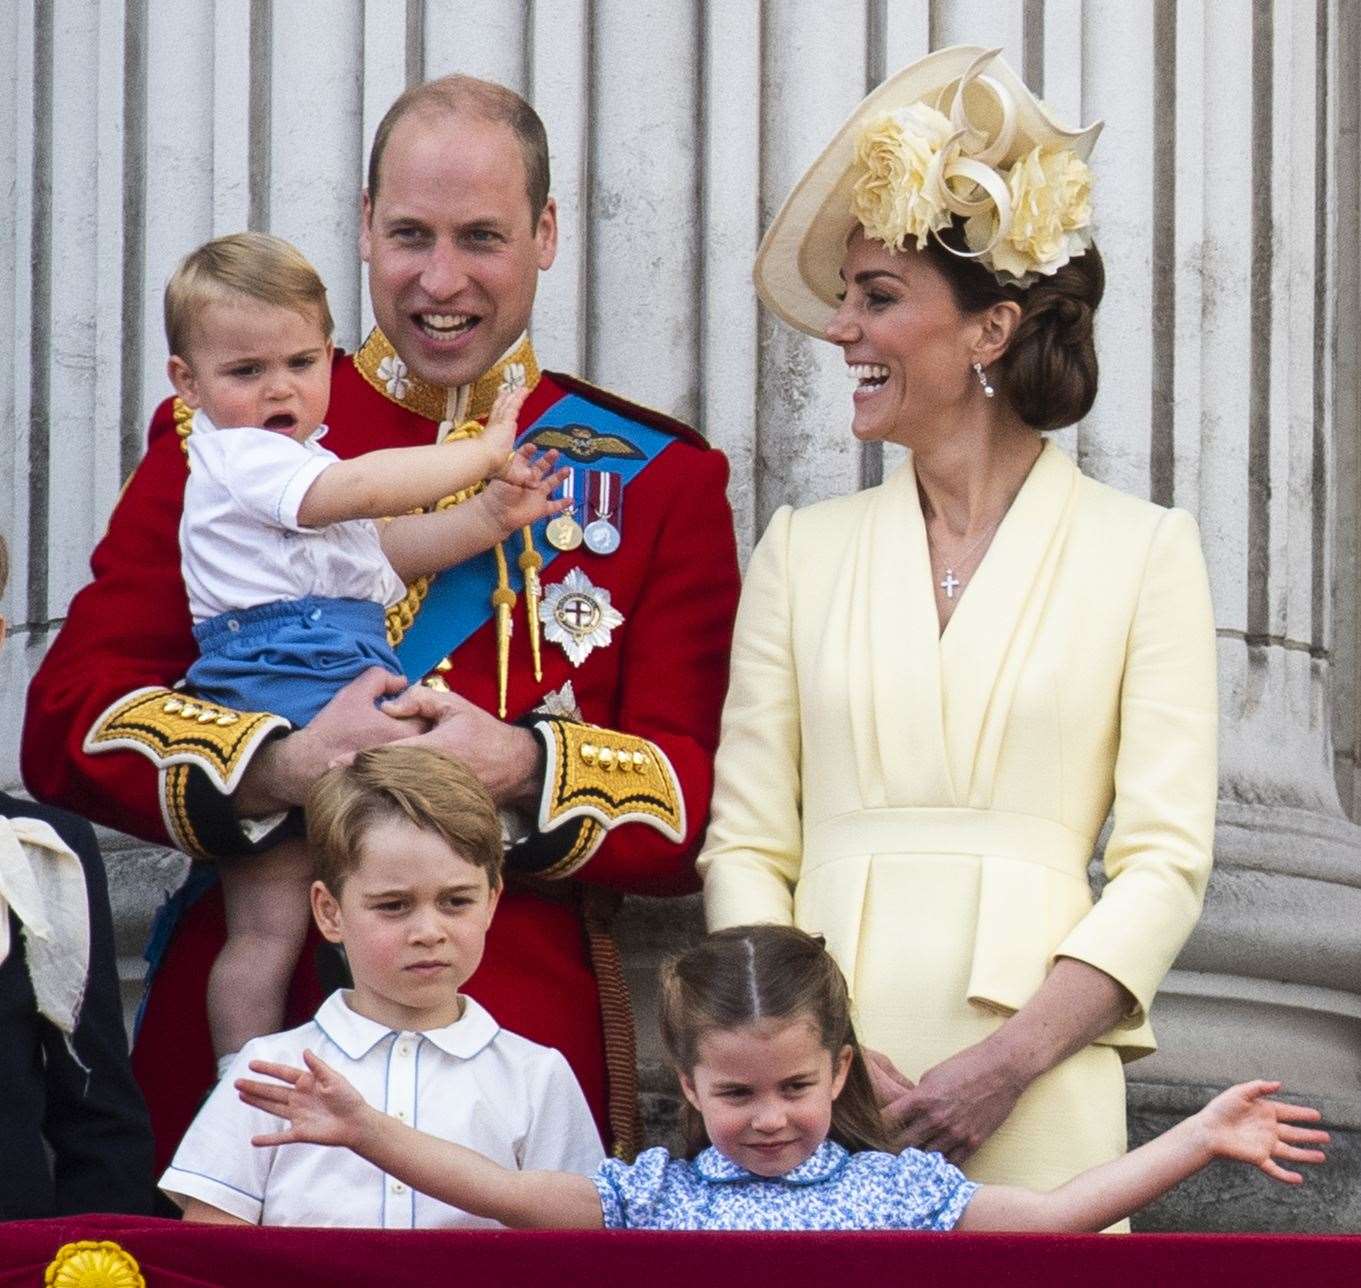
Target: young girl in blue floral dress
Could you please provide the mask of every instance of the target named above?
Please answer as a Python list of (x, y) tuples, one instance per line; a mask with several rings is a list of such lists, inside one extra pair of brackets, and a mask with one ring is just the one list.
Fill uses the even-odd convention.
[(1327, 1133), (1295, 1124), (1318, 1120), (1318, 1111), (1266, 1099), (1280, 1084), (1258, 1081), (1230, 1088), (1193, 1116), (1147, 1144), (1048, 1192), (970, 1182), (938, 1153), (886, 1152), (869, 1073), (854, 1032), (844, 977), (819, 940), (789, 926), (735, 927), (712, 935), (664, 968), (661, 1013), (662, 1034), (685, 1096), (690, 1150), (679, 1160), (662, 1148), (647, 1149), (632, 1163), (608, 1159), (592, 1177), (564, 1173), (509, 1171), (469, 1149), (413, 1130), (367, 1104), (342, 1077), (308, 1052), (305, 1070), (255, 1061), (250, 1068), (278, 1081), (238, 1080), (241, 1099), (263, 1112), (257, 1147), (307, 1142), (345, 1146), (418, 1191), (513, 1227), (750, 1230), (919, 1229), (1097, 1231), (1144, 1206), (1218, 1157), (1248, 1161), (1279, 1181), (1298, 1185), (1302, 1177), (1281, 1163), (1322, 1163)]

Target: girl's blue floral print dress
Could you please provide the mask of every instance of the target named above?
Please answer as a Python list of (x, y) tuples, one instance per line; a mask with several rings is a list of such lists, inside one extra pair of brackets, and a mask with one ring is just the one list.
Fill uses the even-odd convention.
[(946, 1231), (954, 1227), (978, 1187), (939, 1154), (908, 1149), (897, 1155), (871, 1151), (852, 1154), (831, 1141), (824, 1141), (806, 1161), (782, 1177), (765, 1178), (744, 1170), (711, 1146), (692, 1160), (676, 1160), (663, 1148), (646, 1149), (631, 1166), (616, 1159), (607, 1160), (593, 1177), (600, 1196), (605, 1227), (668, 1230), (845, 1230), (900, 1229)]

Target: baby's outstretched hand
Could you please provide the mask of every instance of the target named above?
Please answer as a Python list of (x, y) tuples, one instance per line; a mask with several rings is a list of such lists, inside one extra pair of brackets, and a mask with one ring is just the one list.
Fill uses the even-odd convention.
[(1282, 1083), (1259, 1080), (1229, 1087), (1196, 1115), (1214, 1155), (1250, 1163), (1275, 1179), (1290, 1184), (1302, 1184), (1303, 1176), (1281, 1166), (1277, 1159), (1295, 1163), (1323, 1163), (1326, 1157), (1321, 1150), (1301, 1147), (1325, 1143), (1330, 1139), (1326, 1131), (1294, 1125), (1320, 1120), (1321, 1115), (1317, 1109), (1266, 1099), (1280, 1088)]
[(265, 1082), (240, 1078), (234, 1084), (242, 1101), (267, 1113), (290, 1120), (288, 1130), (252, 1137), (252, 1144), (261, 1147), (300, 1143), (347, 1146), (355, 1140), (366, 1102), (346, 1079), (309, 1050), (303, 1052), (306, 1069), (264, 1061), (251, 1061), (250, 1070), (278, 1081)]
[(490, 481), (481, 496), (483, 504), (501, 539), (546, 517), (551, 517), (569, 508), (572, 502), (564, 498), (553, 499), (552, 494), (562, 483), (569, 472), (567, 468), (555, 469), (558, 458), (556, 449), (539, 455), (529, 443), (511, 454), (501, 475)]
[(506, 459), (512, 453), (518, 432), (518, 415), (530, 391), (524, 387), (513, 389), (503, 387), (498, 393), (489, 414), (486, 427), (481, 437), (496, 464), (492, 466), (491, 474), (495, 477), (504, 477), (503, 471), (510, 466)]

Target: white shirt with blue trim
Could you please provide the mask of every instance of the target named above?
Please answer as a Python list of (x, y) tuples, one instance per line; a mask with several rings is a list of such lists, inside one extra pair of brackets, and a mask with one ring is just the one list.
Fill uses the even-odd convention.
[(310, 1049), (349, 1080), (368, 1103), (421, 1130), (475, 1149), (507, 1168), (559, 1170), (591, 1175), (605, 1157), (599, 1135), (575, 1076), (560, 1052), (501, 1029), (484, 1008), (465, 996), (463, 1017), (445, 1028), (420, 1032), (395, 1031), (353, 1012), (339, 991), (325, 1000), (313, 1021), (293, 1030), (249, 1041), (201, 1108), (159, 1184), (180, 1207), (193, 1198), (252, 1223), (267, 1225), (426, 1228), (498, 1227), (495, 1223), (416, 1192), (346, 1149), (304, 1143), (257, 1149), (250, 1137), (285, 1130), (287, 1121), (241, 1103), (233, 1084), (238, 1077), (251, 1077), (249, 1061), (266, 1060), (301, 1067), (303, 1049)]

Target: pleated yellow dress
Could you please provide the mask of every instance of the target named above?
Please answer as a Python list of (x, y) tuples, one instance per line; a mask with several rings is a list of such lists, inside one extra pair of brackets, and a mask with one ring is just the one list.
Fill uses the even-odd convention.
[[(710, 928), (761, 921), (789, 922), (822, 935), (851, 983), (861, 1036), (913, 1077), (988, 1035), (1036, 992), (1057, 955), (1087, 961), (1125, 985), (1138, 1005), (1118, 1027), (1032, 1084), (1003, 1125), (964, 1169), (977, 1180), (1050, 1187), (1125, 1150), (1123, 1062), (1155, 1049), (1146, 1008), (1198, 917), (1210, 864), (1216, 789), (1215, 641), (1207, 581), (1194, 520), (1087, 480), (1057, 447), (1046, 444), (943, 633), (939, 633), (924, 526), (911, 459), (878, 488), (775, 516), (750, 561), (738, 619), (709, 833), (701, 860)], [(1093, 906), (1086, 867), (1112, 804), (1115, 825), (1104, 856), (1109, 882)]]

